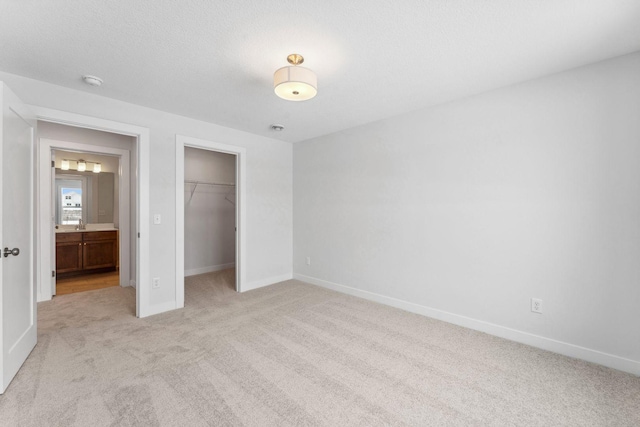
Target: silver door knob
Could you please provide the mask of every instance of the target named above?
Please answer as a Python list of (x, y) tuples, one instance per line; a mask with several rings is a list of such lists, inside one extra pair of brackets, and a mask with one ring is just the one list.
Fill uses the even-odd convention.
[(4, 256), (4, 257), (8, 257), (9, 255), (18, 256), (20, 252), (19, 248), (14, 248), (10, 250), (9, 248), (5, 247), (3, 252)]

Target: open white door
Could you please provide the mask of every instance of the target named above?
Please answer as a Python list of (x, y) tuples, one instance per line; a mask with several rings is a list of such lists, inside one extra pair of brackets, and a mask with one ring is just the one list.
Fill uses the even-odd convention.
[(36, 344), (36, 300), (33, 267), (33, 246), (34, 236), (33, 205), (34, 198), (33, 185), (33, 148), (35, 132), (35, 118), (30, 114), (25, 105), (0, 81), (0, 103), (2, 107), (2, 114), (0, 124), (0, 248), (0, 295), (2, 300), (0, 306), (0, 394), (4, 392)]

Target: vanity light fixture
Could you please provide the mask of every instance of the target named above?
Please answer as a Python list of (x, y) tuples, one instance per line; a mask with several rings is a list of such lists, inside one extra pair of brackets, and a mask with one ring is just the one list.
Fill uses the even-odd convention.
[(316, 96), (317, 92), (317, 76), (311, 69), (299, 66), (304, 62), (304, 58), (298, 54), (292, 54), (287, 57), (287, 61), (292, 65), (283, 67), (275, 71), (274, 76), (274, 90), (277, 96), (286, 100), (295, 101), (303, 101), (308, 100)]
[(60, 169), (65, 171), (70, 170), (70, 162), (76, 162), (76, 171), (83, 172), (87, 171), (87, 164), (93, 164), (92, 172), (97, 173), (102, 172), (101, 164), (96, 162), (92, 162), (83, 160), (82, 159), (74, 160), (62, 159)]

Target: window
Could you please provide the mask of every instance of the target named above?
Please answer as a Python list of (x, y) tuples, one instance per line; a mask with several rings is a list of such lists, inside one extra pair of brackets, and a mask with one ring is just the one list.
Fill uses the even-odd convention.
[(82, 188), (74, 188), (60, 187), (63, 203), (60, 221), (61, 224), (78, 224), (83, 217), (82, 206)]

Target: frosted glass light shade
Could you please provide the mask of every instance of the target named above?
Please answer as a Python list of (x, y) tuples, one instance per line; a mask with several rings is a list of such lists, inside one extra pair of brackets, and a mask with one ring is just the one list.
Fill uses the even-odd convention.
[(99, 163), (95, 163), (93, 167), (93, 172), (96, 173), (100, 173), (101, 171), (101, 164)]
[(310, 99), (316, 96), (317, 92), (317, 76), (312, 70), (298, 66), (287, 66), (277, 70), (274, 74), (274, 92), (281, 98), (293, 101), (302, 101)]
[(69, 170), (70, 166), (69, 160), (62, 160), (61, 163), (61, 170)]
[(83, 160), (79, 160), (77, 163), (77, 171), (83, 172), (86, 171), (86, 164)]

